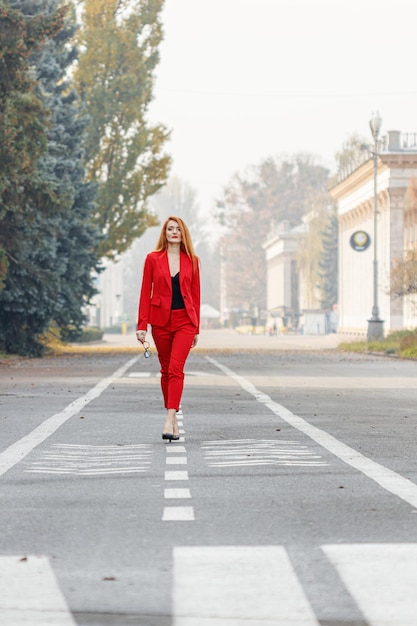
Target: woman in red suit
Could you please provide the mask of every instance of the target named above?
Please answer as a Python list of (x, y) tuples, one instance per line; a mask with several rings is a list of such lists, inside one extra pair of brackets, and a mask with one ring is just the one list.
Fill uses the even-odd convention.
[(152, 328), (152, 335), (156, 346), (161, 367), (161, 385), (165, 407), (167, 412), (162, 438), (170, 441), (179, 439), (177, 418), (184, 382), (184, 368), (190, 349), (197, 345), (200, 321), (200, 285), (199, 260), (194, 251), (188, 227), (181, 218), (171, 216), (165, 221), (155, 250), (147, 255), (144, 266), (139, 305), (137, 339), (144, 343), (149, 323)]

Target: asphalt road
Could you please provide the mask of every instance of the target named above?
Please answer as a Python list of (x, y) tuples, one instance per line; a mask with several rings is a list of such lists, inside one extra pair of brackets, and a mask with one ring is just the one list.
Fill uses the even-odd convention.
[(27, 360), (0, 367), (0, 625), (5, 626), (359, 626), (417, 626), (417, 467), (416, 362), (315, 350), (241, 352), (201, 351), (189, 357), (182, 409), (182, 441), (168, 445), (161, 440), (163, 421), (156, 355), (146, 360), (139, 354), (104, 354)]

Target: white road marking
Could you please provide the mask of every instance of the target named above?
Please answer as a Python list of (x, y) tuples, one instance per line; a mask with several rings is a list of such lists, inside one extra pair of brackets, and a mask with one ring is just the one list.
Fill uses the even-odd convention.
[(322, 546), (323, 550), (337, 570), (345, 584), (371, 626), (416, 626), (417, 622), (417, 544), (351, 544), (347, 545), (332, 545)]
[(148, 470), (151, 462), (150, 457), (153, 451), (152, 446), (145, 444), (134, 444), (117, 446), (113, 445), (99, 446), (88, 445), (54, 444), (51, 450), (44, 450), (30, 463), (29, 468), (24, 472), (35, 473), (93, 475), (100, 475), (120, 473), (133, 473), (144, 472)]
[(329, 465), (320, 455), (314, 454), (306, 446), (294, 441), (266, 440), (226, 440), (205, 442), (202, 446), (208, 466), (215, 467), (241, 466), (258, 465), (272, 465), (320, 467)]
[(0, 617), (1, 623), (5, 626), (76, 626), (56, 579), (47, 557), (43, 556), (30, 556), (26, 557), (14, 556), (0, 556)]
[(164, 497), (167, 499), (187, 499), (191, 498), (191, 494), (190, 489), (182, 488), (166, 488), (164, 491)]
[(169, 507), (165, 507), (163, 513), (162, 521), (195, 521), (194, 510), (192, 506), (176, 507), (171, 506)]
[(187, 480), (189, 479), (188, 472), (186, 471), (165, 471), (165, 480), (167, 481), (182, 480)]
[(186, 453), (186, 449), (185, 446), (182, 446), (177, 444), (175, 445), (166, 446), (166, 449), (167, 453), (171, 454), (172, 453)]
[(147, 378), (151, 376), (151, 373), (149, 372), (132, 372), (129, 374), (129, 378), (130, 377)]
[(43, 422), (30, 433), (10, 446), (0, 454), (0, 477), (30, 453), (34, 448), (40, 444), (50, 436), (63, 424), (70, 418), (80, 412), (89, 403), (100, 396), (114, 380), (123, 376), (126, 372), (141, 357), (137, 356), (130, 360), (108, 377), (103, 379), (83, 396), (72, 402), (62, 411), (55, 414)]
[(187, 465), (187, 458), (185, 457), (178, 457), (174, 456), (172, 457), (167, 457), (166, 460), (166, 464), (175, 465)]
[(290, 626), (319, 626), (316, 618), (284, 548), (279, 546), (198, 546), (194, 547), (174, 547), (173, 556), (173, 626), (261, 626)]
[(310, 424), (305, 420), (294, 414), (285, 407), (275, 402), (266, 394), (260, 391), (245, 378), (237, 374), (213, 358), (206, 356), (207, 360), (237, 382), (243, 389), (255, 397), (257, 401), (264, 405), (283, 420), (293, 427), (306, 435), (344, 462), (361, 472), (366, 476), (374, 481), (391, 494), (395, 495), (417, 509), (417, 485), (404, 477), (367, 457), (337, 439), (328, 433)]

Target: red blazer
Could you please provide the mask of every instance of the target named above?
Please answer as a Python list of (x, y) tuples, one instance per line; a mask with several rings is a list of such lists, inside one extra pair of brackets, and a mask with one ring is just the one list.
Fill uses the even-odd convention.
[[(155, 251), (148, 254), (145, 260), (139, 305), (137, 330), (147, 330), (148, 323), (157, 326), (166, 326), (171, 312), (172, 296), (172, 285), (167, 252), (165, 251), (159, 252)], [(180, 287), (186, 310), (192, 324), (196, 326), (198, 334), (200, 323), (200, 279), (198, 261), (194, 272), (192, 261), (185, 252), (180, 251)]]

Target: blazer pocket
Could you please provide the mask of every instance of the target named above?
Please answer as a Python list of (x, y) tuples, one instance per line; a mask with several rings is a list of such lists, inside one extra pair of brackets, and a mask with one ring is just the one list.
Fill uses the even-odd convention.
[(154, 297), (153, 299), (152, 297), (150, 304), (153, 306), (160, 306), (161, 302), (161, 301), (160, 297)]

